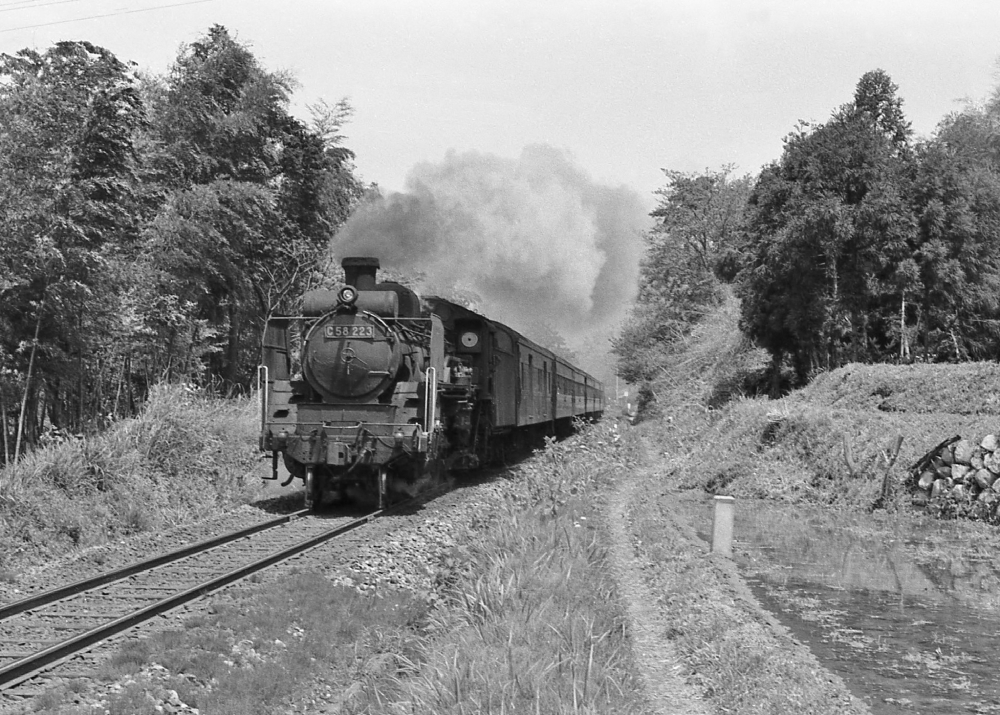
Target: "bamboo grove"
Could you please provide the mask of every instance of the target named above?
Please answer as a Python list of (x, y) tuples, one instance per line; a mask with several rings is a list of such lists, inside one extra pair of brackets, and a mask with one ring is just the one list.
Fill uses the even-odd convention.
[(352, 111), (346, 101), (312, 106), (313, 120), (307, 125), (288, 113), (292, 77), (264, 69), (250, 51), (224, 28), (216, 25), (197, 41), (182, 48), (166, 76), (149, 75), (88, 42), (62, 42), (44, 51), (26, 50), (0, 57), (0, 441), (5, 464), (46, 437), (78, 434), (134, 412), (154, 382), (184, 380), (230, 390), (248, 387), (258, 354), (261, 325), (270, 313), (289, 309), (289, 298), (320, 278), (316, 270), (332, 234), (364, 194), (338, 130)]

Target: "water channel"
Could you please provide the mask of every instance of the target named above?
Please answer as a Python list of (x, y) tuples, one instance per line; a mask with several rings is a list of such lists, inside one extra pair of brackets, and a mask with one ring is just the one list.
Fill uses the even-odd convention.
[(844, 513), (744, 501), (737, 505), (735, 553), (740, 569), (759, 601), (820, 659), (824, 666), (840, 675), (856, 695), (866, 701), (874, 714), (919, 713), (1000, 713), (1000, 562), (993, 556), (1000, 547), (998, 529), (984, 525), (900, 515), (851, 516)]

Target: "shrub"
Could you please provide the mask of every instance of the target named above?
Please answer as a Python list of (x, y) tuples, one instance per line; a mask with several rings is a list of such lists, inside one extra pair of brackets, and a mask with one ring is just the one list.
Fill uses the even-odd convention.
[(106, 433), (45, 446), (0, 473), (0, 566), (8, 566), (24, 554), (49, 555), (68, 549), (102, 543), (108, 539), (211, 515), (252, 497), (247, 477), (257, 466), (256, 407), (250, 399), (223, 400), (179, 385), (157, 387), (139, 417), (114, 424)]

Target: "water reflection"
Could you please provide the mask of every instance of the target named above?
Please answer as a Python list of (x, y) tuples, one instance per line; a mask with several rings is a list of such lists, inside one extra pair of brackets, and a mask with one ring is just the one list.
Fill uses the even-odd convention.
[(995, 532), (957, 522), (898, 519), (889, 521), (743, 501), (738, 506), (736, 527), (737, 559), (758, 599), (822, 660), (825, 666), (842, 676), (855, 694), (864, 699), (875, 713), (1000, 713), (1000, 681), (996, 676), (996, 640), (1000, 633), (1000, 575), (988, 555), (997, 545)]

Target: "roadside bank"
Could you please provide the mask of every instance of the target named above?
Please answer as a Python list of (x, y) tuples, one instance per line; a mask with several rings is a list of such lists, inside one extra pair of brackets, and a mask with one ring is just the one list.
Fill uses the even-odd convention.
[[(793, 712), (837, 715), (870, 713), (864, 703), (852, 694), (841, 678), (823, 667), (809, 648), (795, 640), (787, 629), (761, 606), (743, 580), (734, 561), (710, 553), (707, 544), (696, 534), (706, 514), (704, 496), (678, 490), (676, 482), (665, 478), (656, 450), (649, 447), (655, 427), (639, 426), (648, 455), (643, 466), (619, 486), (620, 508), (612, 502), (609, 515), (627, 528), (631, 561), (649, 601), (644, 622), (636, 627), (635, 645), (639, 667), (648, 667), (650, 662), (664, 664), (684, 680), (687, 692), (696, 693), (700, 701), (679, 712), (725, 712), (740, 713)], [(647, 636), (654, 650), (642, 653)], [(650, 690), (650, 699), (655, 702), (658, 692)]]

